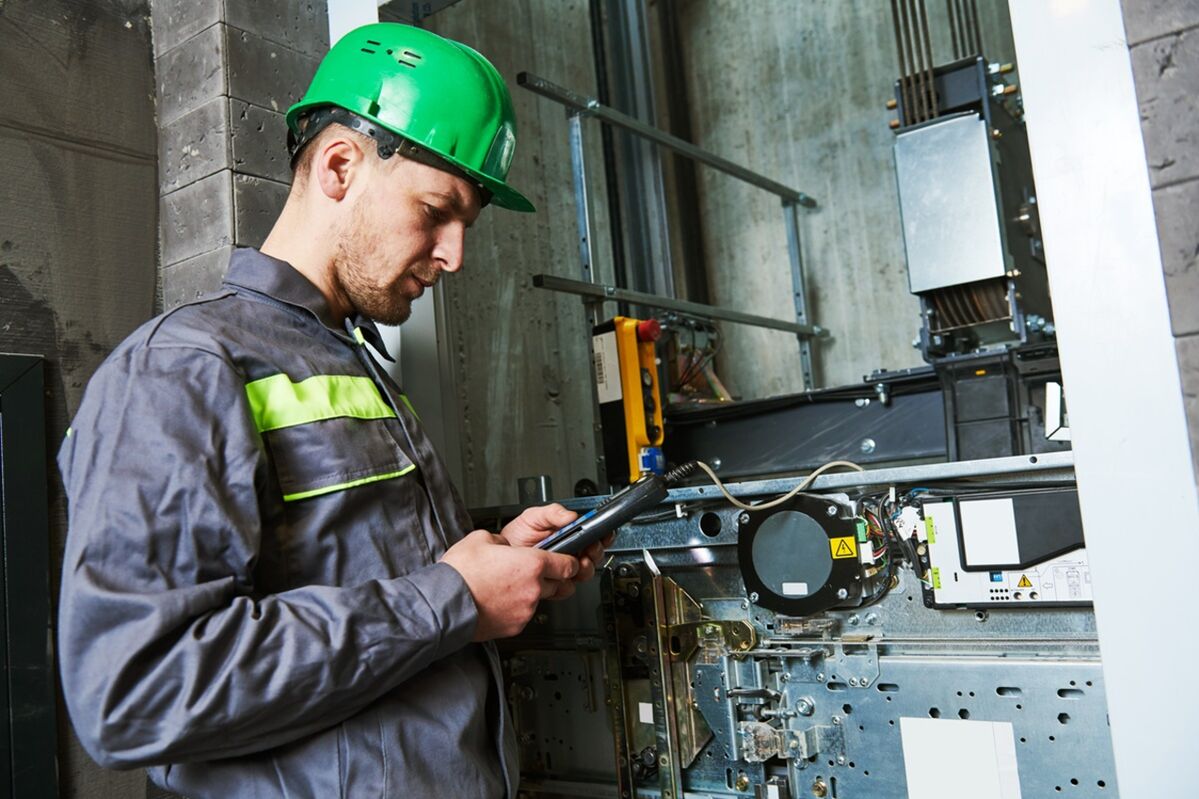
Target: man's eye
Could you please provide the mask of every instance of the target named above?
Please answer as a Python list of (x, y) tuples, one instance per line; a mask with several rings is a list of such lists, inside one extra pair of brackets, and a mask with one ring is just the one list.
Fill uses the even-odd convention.
[(435, 223), (443, 223), (446, 217), (446, 212), (442, 209), (426, 203), (424, 205), (427, 217)]

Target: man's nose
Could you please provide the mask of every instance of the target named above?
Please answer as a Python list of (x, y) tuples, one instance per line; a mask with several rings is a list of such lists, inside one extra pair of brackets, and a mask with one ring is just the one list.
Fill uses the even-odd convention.
[(464, 256), (465, 232), (465, 225), (455, 223), (443, 227), (440, 234), (433, 254), (443, 271), (452, 273), (458, 271), (462, 268)]

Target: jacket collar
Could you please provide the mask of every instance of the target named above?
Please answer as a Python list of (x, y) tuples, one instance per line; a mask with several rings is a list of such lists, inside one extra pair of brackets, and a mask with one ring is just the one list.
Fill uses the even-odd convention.
[[(237, 248), (232, 254), (224, 283), (235, 289), (242, 288), (262, 294), (311, 314), (328, 329), (340, 337), (347, 338), (347, 332), (334, 318), (327, 300), (318, 288), (288, 262), (266, 255), (254, 248)], [(351, 320), (354, 326), (361, 330), (365, 339), (385, 360), (394, 361), (384, 344), (375, 322), (355, 312)]]

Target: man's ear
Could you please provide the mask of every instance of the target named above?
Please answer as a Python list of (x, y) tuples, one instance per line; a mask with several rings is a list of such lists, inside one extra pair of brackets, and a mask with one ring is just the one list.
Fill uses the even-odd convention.
[(315, 180), (323, 194), (329, 198), (338, 201), (344, 199), (356, 174), (364, 163), (364, 153), (357, 143), (351, 137), (333, 136), (324, 143), (315, 155), (312, 170)]

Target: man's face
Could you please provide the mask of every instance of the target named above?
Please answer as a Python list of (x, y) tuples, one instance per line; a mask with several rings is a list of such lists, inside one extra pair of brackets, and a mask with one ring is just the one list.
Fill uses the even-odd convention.
[(410, 317), (412, 301), (437, 282), (442, 272), (454, 272), (462, 268), (465, 232), (481, 210), (478, 194), (467, 182), (453, 175), (404, 158), (395, 163), (382, 161), (369, 153), (363, 190), (353, 202), (348, 222), (341, 232), (333, 265), (334, 290), (339, 291), (360, 314), (383, 324), (400, 324)]

